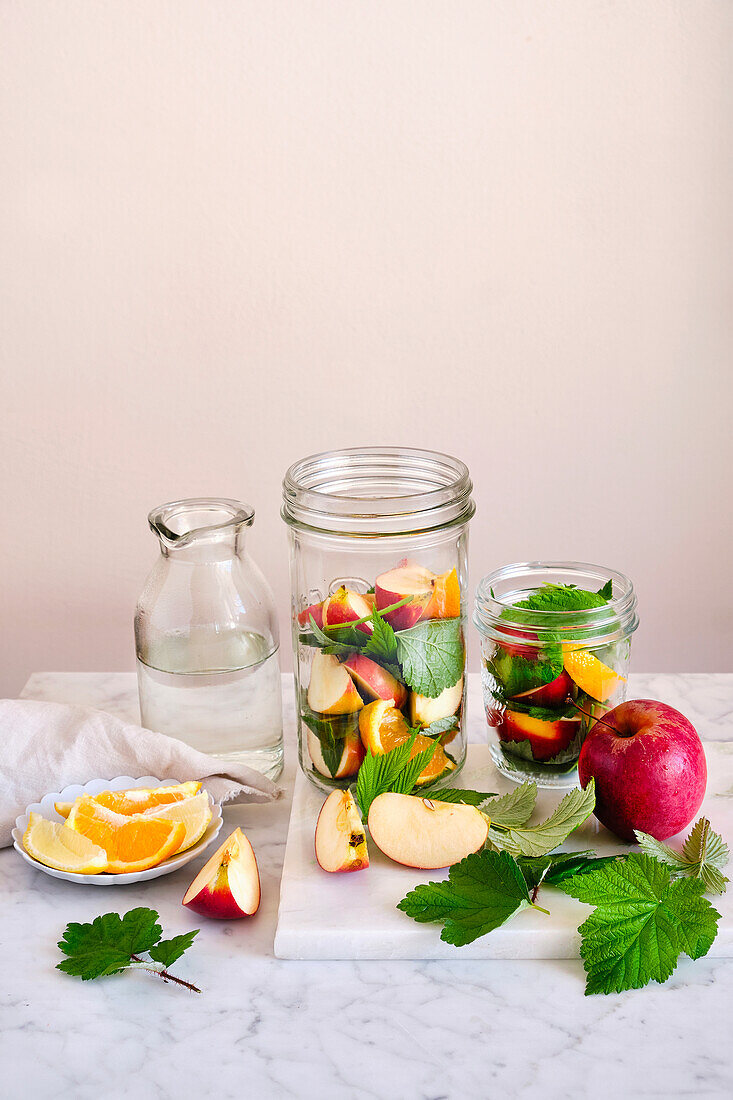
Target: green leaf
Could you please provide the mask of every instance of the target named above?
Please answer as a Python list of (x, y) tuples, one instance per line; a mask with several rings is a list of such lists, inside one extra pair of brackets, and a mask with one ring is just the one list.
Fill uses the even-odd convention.
[(196, 929), (166, 940), (160, 940), (156, 946), (150, 948), (149, 953), (151, 958), (167, 968), (180, 958), (191, 945), (200, 930)]
[(506, 854), (484, 850), (469, 856), (451, 867), (447, 881), (421, 884), (407, 894), (396, 907), (418, 922), (440, 922), (444, 924), (440, 939), (456, 946), (464, 946), (501, 925), (510, 917), (531, 904), (527, 886), (516, 861)]
[(569, 701), (562, 705), (553, 708), (543, 707), (526, 703), (520, 700), (512, 699), (507, 702), (506, 706), (508, 710), (532, 717), (538, 720), (551, 723), (563, 719), (580, 719), (578, 708)]
[(57, 945), (68, 958), (58, 964), (57, 968), (68, 974), (88, 980), (120, 972), (130, 964), (131, 956), (149, 950), (160, 938), (162, 930), (157, 922), (158, 914), (147, 907), (130, 910), (122, 919), (117, 913), (107, 913), (86, 924), (70, 923), (65, 930), (63, 938)]
[(306, 693), (302, 691), (300, 709), (302, 719), (305, 723), (319, 739), (326, 739), (330, 741), (338, 741), (358, 732), (358, 712), (348, 714), (331, 716), (317, 714), (308, 706)]
[(548, 584), (543, 585), (528, 597), (513, 604), (513, 608), (547, 612), (588, 611), (606, 605), (609, 598), (604, 594), (606, 586), (598, 592), (593, 592), (571, 585)]
[(460, 618), (422, 621), (410, 628), (396, 633), (397, 650), (405, 681), (414, 691), (431, 698), (437, 697), (444, 690), (457, 684), (464, 672), (465, 655)]
[(428, 766), (438, 746), (438, 742), (433, 742), (430, 746), (415, 755), (404, 767), (396, 777), (390, 789), (395, 793), (408, 794), (412, 792), (421, 773)]
[(364, 654), (385, 668), (393, 675), (401, 681), (402, 673), (398, 661), (397, 645), (395, 632), (391, 626), (379, 613), (375, 607), (372, 613), (373, 630), (364, 649)]
[(413, 731), (409, 738), (385, 754), (373, 754), (369, 749), (358, 771), (355, 791), (355, 795), (363, 817), (367, 818), (370, 806), (378, 795), (394, 790), (400, 775), (410, 762), (410, 755), (417, 732)]
[(534, 857), (518, 857), (517, 862), (524, 876), (530, 891), (542, 884), (555, 885), (576, 875), (585, 873), (595, 867), (622, 857), (613, 856), (599, 857), (591, 850), (579, 852), (563, 852)]
[(556, 848), (580, 825), (589, 817), (595, 807), (595, 784), (592, 778), (586, 788), (573, 790), (564, 797), (552, 815), (544, 822), (536, 826), (510, 827), (505, 831), (495, 828), (498, 823), (493, 820), (489, 830), (489, 839), (495, 847), (507, 851), (516, 856), (542, 856)]
[(563, 659), (561, 647), (557, 644), (535, 659), (530, 659), (511, 653), (503, 648), (497, 648), (493, 656), (486, 664), (487, 669), (498, 683), (502, 692), (500, 699), (504, 701), (522, 692), (541, 687), (555, 680), (563, 672)]
[(346, 657), (364, 648), (369, 637), (365, 632), (359, 631), (350, 624), (340, 629), (338, 638), (328, 634), (317, 625), (312, 615), (309, 617), (310, 629), (310, 635), (301, 636), (299, 640), (308, 644), (314, 645), (319, 648), (325, 653), (342, 657)]
[(729, 849), (719, 834), (712, 830), (709, 819), (701, 817), (695, 824), (683, 846), (682, 852), (678, 853), (671, 847), (640, 831), (636, 831), (637, 842), (645, 853), (660, 860), (671, 867), (675, 874), (701, 879), (709, 893), (720, 894), (725, 892), (728, 879), (722, 872), (729, 859)]
[(560, 889), (581, 901), (597, 907), (579, 929), (582, 937), (581, 952), (587, 974), (586, 994), (618, 992), (646, 985), (649, 981), (664, 982), (674, 970), (681, 952), (697, 959), (707, 952), (715, 937), (719, 915), (701, 895), (703, 883), (692, 880), (671, 881), (670, 868), (650, 856), (633, 854), (622, 860), (613, 860), (559, 884)]
[(428, 726), (420, 730), (421, 734), (428, 737), (437, 737), (453, 729), (458, 726), (458, 719), (456, 715), (436, 720)]
[(533, 782), (524, 782), (507, 793), (487, 801), (481, 806), (482, 811), (491, 819), (492, 824), (501, 826), (506, 828), (524, 825), (530, 818), (534, 809), (537, 793), (537, 785)]
[[(587, 735), (587, 728), (581, 723), (575, 736), (569, 744), (551, 757), (544, 757), (540, 760), (535, 758), (531, 743), (528, 739), (516, 740), (501, 740), (500, 745), (501, 749), (513, 757), (534, 763), (541, 767), (548, 765), (557, 768), (567, 763), (574, 767), (578, 759), (582, 745)], [(568, 771), (573, 769), (567, 767)]]
[(612, 593), (613, 583), (611, 578), (597, 591), (597, 595), (601, 597), (605, 601), (610, 601), (612, 598)]

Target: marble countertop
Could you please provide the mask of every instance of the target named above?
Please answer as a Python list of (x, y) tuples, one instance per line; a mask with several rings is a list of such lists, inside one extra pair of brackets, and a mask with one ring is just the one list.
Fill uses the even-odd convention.
[[(730, 1008), (733, 1003), (733, 963), (723, 960), (683, 961), (667, 984), (615, 996), (585, 998), (581, 961), (559, 961), (290, 962), (274, 959), (273, 946), (281, 870), (295, 764), (292, 679), (285, 676), (286, 768), (282, 781), (287, 796), (275, 804), (225, 807), (225, 832), (241, 824), (255, 847), (262, 877), (263, 903), (251, 921), (206, 923), (185, 911), (179, 901), (200, 862), (151, 883), (100, 890), (55, 880), (28, 867), (11, 848), (0, 851), (0, 954), (2, 961), (0, 1044), (1, 1091), (6, 1100), (46, 1098), (166, 1098), (180, 1095), (348, 1098), (537, 1097), (729, 1097), (733, 1092), (733, 1053), (730, 1042)], [(121, 911), (143, 904), (158, 909), (165, 932), (175, 934), (200, 925), (203, 929), (177, 971), (204, 989), (198, 997), (139, 973), (83, 984), (56, 971), (58, 939), (67, 921), (87, 921), (108, 908)], [(705, 739), (733, 740), (733, 675), (632, 675), (629, 694), (662, 699), (685, 712)], [(27, 683), (23, 697), (83, 703), (138, 721), (135, 674), (35, 673)], [(478, 742), (483, 736), (478, 677), (469, 677), (469, 739)]]

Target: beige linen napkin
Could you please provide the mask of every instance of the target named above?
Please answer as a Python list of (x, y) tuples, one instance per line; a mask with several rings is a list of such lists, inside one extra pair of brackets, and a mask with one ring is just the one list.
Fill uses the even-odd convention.
[(201, 780), (217, 801), (271, 801), (281, 793), (276, 785), (245, 765), (208, 756), (175, 739), (123, 721), (105, 712), (85, 707), (39, 701), (5, 699), (0, 702), (0, 847), (10, 845), (16, 817), (23, 813), (27, 805), (72, 783), (83, 784), (95, 778), (111, 779), (124, 774), (136, 778), (151, 774), (160, 779)]

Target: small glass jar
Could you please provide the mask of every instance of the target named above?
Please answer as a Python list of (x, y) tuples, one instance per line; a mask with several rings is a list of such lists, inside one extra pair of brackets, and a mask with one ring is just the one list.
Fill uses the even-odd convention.
[(482, 638), (482, 689), (492, 758), (501, 773), (520, 783), (531, 778), (541, 787), (573, 786), (577, 781), (577, 761), (583, 741), (597, 719), (626, 698), (631, 636), (637, 627), (636, 598), (631, 581), (621, 573), (598, 566), (573, 562), (535, 562), (510, 564), (484, 577), (478, 586), (473, 620)]
[(366, 751), (385, 752), (418, 730), (413, 749), (433, 752), (418, 782), (426, 788), (444, 783), (465, 761), (465, 641), (468, 522), (474, 512), (468, 469), (461, 461), (432, 451), (374, 447), (328, 452), (307, 457), (291, 466), (284, 477), (282, 515), (290, 530), (292, 625), (300, 762), (305, 774), (321, 788), (346, 787), (354, 781)]
[(177, 738), (205, 753), (241, 761), (275, 780), (283, 767), (282, 705), (278, 629), (272, 591), (246, 550), (245, 537), (254, 520), (254, 510), (236, 499), (198, 498), (167, 503), (151, 512), (147, 521), (159, 541), (160, 554), (146, 581), (135, 615), (137, 669), (142, 725)]

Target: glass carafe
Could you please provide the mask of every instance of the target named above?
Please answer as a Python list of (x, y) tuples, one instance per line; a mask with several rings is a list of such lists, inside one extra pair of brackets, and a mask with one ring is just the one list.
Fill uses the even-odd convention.
[(167, 503), (152, 511), (147, 519), (160, 544), (160, 554), (148, 577), (138, 603), (135, 618), (137, 669), (142, 725), (177, 738), (203, 752), (243, 762), (273, 779), (281, 773), (283, 760), (282, 713), (278, 629), (272, 591), (246, 550), (245, 537), (255, 518), (250, 506), (230, 499), (198, 498)]

